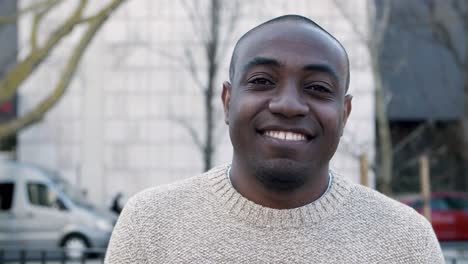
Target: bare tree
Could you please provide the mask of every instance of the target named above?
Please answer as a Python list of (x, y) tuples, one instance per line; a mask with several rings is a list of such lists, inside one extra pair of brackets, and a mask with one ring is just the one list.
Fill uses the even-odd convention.
[[(397, 23), (400, 30), (406, 31), (427, 41), (445, 48), (452, 56), (455, 63), (462, 73), (464, 82), (464, 105), (468, 104), (468, 77), (467, 69), (468, 53), (466, 48), (468, 32), (468, 5), (466, 1), (460, 0), (439, 1), (435, 0), (425, 1), (418, 1), (414, 8), (426, 8), (429, 12), (418, 12), (408, 7), (395, 10), (393, 5), (397, 5), (401, 2), (378, 0), (367, 1), (369, 33), (364, 35), (356, 23), (355, 18), (351, 16), (340, 0), (334, 0), (338, 8), (346, 18), (353, 26), (354, 30), (367, 47), (371, 56), (371, 62), (376, 88), (376, 115), (378, 127), (378, 136), (380, 141), (378, 174), (381, 180), (380, 189), (385, 193), (390, 194), (393, 176), (397, 174), (402, 170), (417, 163), (418, 157), (411, 157), (395, 169), (392, 160), (416, 139), (428, 133), (434, 135), (434, 122), (427, 120), (423, 121), (393, 147), (391, 139), (388, 118), (386, 112), (387, 101), (384, 95), (385, 89), (381, 74), (382, 61), (379, 61), (382, 48), (383, 36), (389, 32), (390, 14), (396, 18), (392, 23)], [(465, 172), (468, 171), (468, 112), (465, 106), (464, 117), (459, 126), (463, 139), (460, 149), (464, 160)], [(432, 142), (418, 151), (428, 151), (438, 153), (441, 148), (446, 150), (448, 142), (440, 142), (436, 144)], [(458, 177), (461, 185), (466, 185), (465, 177)], [(426, 34), (428, 28), (432, 32), (432, 36)], [(376, 10), (376, 4), (381, 6)], [(407, 6), (403, 0), (401, 4)], [(448, 130), (443, 133), (450, 133)]]
[(468, 83), (468, 2), (463, 0), (457, 0), (439, 1), (431, 0), (423, 2), (427, 5), (429, 12), (429, 17), (428, 22), (435, 42), (445, 49), (452, 57), (455, 64), (463, 76), (463, 89), (464, 97), (463, 101), (464, 109), (463, 118), (460, 120), (459, 125), (462, 137), (462, 141), (460, 145), (460, 153), (463, 159), (465, 177), (459, 177), (460, 184), (465, 188), (467, 187), (466, 173), (468, 172)]
[(373, 0), (366, 0), (367, 14), (367, 31), (363, 29), (353, 17), (349, 11), (345, 6), (344, 1), (334, 0), (335, 5), (344, 17), (350, 24), (361, 42), (366, 46), (370, 55), (372, 72), (374, 80), (375, 101), (378, 139), (380, 144), (378, 156), (379, 157), (378, 176), (380, 179), (379, 189), (386, 194), (391, 194), (392, 190), (392, 178), (393, 156), (392, 144), (389, 123), (387, 115), (384, 84), (382, 80), (379, 57), (379, 53), (382, 47), (382, 43), (389, 23), (390, 14), (391, 10), (390, 1), (382, 1), (383, 7), (379, 13)]
[[(200, 45), (193, 45), (185, 47), (183, 57), (172, 54), (162, 54), (171, 59), (176, 60), (187, 71), (202, 94), (204, 110), (204, 129), (203, 134), (196, 130), (193, 123), (186, 119), (176, 116), (171, 118), (178, 123), (189, 132), (195, 145), (201, 152), (203, 159), (203, 167), (205, 171), (212, 167), (213, 157), (215, 150), (220, 127), (217, 126), (217, 118), (214, 100), (217, 94), (215, 89), (219, 86), (215, 83), (229, 44), (232, 43), (233, 33), (239, 18), (239, 0), (230, 1), (210, 0), (208, 2), (193, 0), (184, 0), (182, 3), (188, 15), (196, 40)], [(200, 50), (200, 46), (204, 61), (200, 61), (195, 58)], [(208, 3), (208, 12), (205, 12), (206, 8), (205, 3)]]
[(63, 0), (44, 0), (33, 4), (19, 11), (14, 15), (6, 17), (0, 17), (0, 23), (14, 23), (24, 15), (31, 14), (33, 18), (30, 34), (29, 52), (20, 60), (7, 71), (0, 81), (0, 104), (12, 98), (21, 86), (42, 64), (57, 47), (61, 41), (72, 33), (77, 26), (83, 26), (84, 30), (76, 44), (71, 51), (63, 70), (52, 92), (29, 111), (23, 115), (0, 125), (0, 140), (14, 134), (18, 131), (41, 120), (46, 113), (57, 103), (66, 91), (75, 73), (83, 55), (91, 41), (93, 40), (99, 30), (109, 17), (126, 0), (114, 0), (110, 1), (96, 13), (90, 16), (85, 16), (85, 10), (88, 4), (88, 0), (81, 0), (73, 10), (57, 27), (51, 34), (46, 37), (44, 43), (39, 43), (38, 36), (41, 24), (46, 16), (55, 8), (60, 4), (64, 2)]

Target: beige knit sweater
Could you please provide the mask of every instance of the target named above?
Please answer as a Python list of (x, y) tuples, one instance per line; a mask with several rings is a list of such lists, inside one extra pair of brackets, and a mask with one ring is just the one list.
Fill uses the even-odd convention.
[(133, 197), (126, 205), (114, 230), (107, 253), (105, 263), (347, 263), (444, 263), (439, 244), (429, 223), (415, 211), (370, 189), (352, 183), (335, 174), (332, 183), (328, 191), (318, 200), (300, 208), (281, 210), (263, 207), (248, 200), (239, 194), (231, 185), (226, 176), (227, 165), (213, 169), (205, 174), (173, 184), (144, 191)]

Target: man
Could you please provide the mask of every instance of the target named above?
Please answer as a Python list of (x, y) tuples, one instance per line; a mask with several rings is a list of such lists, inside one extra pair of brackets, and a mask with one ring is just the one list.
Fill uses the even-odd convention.
[(292, 14), (271, 20), (247, 32), (237, 43), (231, 60), (230, 81), (223, 84), (222, 101), (234, 151), (232, 165), (217, 167), (202, 175), (171, 185), (150, 189), (137, 195), (128, 202), (115, 228), (106, 257), (106, 263), (432, 263), (444, 263), (441, 251), (430, 224), (413, 210), (370, 189), (351, 183), (344, 178), (329, 171), (329, 162), (335, 152), (351, 109), (351, 95), (347, 94), (349, 82), (349, 63), (345, 50), (337, 40), (309, 19)]

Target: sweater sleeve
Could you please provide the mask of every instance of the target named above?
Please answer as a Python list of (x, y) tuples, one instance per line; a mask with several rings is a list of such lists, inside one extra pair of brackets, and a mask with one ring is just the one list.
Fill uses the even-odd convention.
[(141, 230), (139, 224), (139, 210), (138, 210), (136, 198), (134, 197), (128, 201), (120, 215), (112, 234), (106, 254), (104, 264), (112, 264), (117, 263), (121, 264), (132, 263), (146, 263), (145, 253), (143, 248), (140, 245), (140, 239), (139, 230)]

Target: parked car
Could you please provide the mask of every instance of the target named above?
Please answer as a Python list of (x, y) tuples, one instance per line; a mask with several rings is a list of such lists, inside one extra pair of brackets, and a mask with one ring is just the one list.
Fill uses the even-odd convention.
[(71, 186), (61, 178), (57, 177), (46, 171), (33, 166), (10, 161), (0, 161), (0, 249), (55, 249), (60, 248), (64, 249), (69, 258), (79, 258), (83, 256), (83, 251), (89, 248), (106, 248), (117, 217), (111, 213), (107, 214), (98, 211), (95, 207), (88, 203), (80, 196), (81, 192)]
[[(430, 206), (431, 208), (431, 218), (433, 227), (439, 241), (468, 241), (468, 193), (456, 192), (436, 192), (431, 194)], [(423, 203), (421, 197), (413, 196), (415, 197), (400, 199), (400, 201), (412, 207), (420, 213), (422, 214)]]

